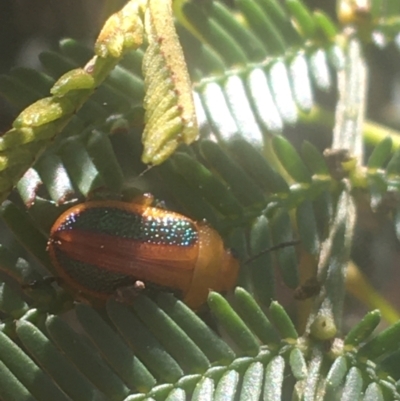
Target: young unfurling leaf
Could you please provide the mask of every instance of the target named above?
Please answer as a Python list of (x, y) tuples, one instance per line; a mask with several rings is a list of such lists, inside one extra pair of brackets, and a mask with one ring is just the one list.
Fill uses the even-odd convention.
[(142, 140), (144, 147), (142, 161), (147, 164), (159, 164), (167, 159), (181, 142), (189, 144), (197, 138), (198, 131), (190, 81), (182, 51), (175, 29), (172, 14), (171, 1), (149, 0), (145, 13), (144, 25), (148, 43), (148, 47), (144, 56), (142, 68), (145, 80), (146, 93), (144, 101), (145, 115), (145, 128)]

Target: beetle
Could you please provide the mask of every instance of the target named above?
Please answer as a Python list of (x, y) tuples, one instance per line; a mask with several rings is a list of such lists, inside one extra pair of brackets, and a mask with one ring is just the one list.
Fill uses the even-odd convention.
[(196, 222), (183, 215), (143, 203), (128, 203), (120, 201), (99, 201), (87, 201), (72, 207), (63, 213), (52, 226), (48, 243), (48, 251), (56, 272), (65, 283), (74, 289), (95, 298), (106, 299), (124, 288), (142, 289), (144, 287), (166, 290), (180, 295), (185, 303), (193, 309), (197, 309), (206, 301), (209, 290), (224, 292), (233, 288), (238, 276), (239, 262), (224, 245), (223, 241), (219, 234), (205, 222)]

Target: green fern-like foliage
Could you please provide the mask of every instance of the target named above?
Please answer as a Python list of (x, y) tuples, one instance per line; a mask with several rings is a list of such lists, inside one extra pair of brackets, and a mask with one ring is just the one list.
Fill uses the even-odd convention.
[[(44, 52), (40, 58), (46, 73), (19, 68), (0, 78), (0, 93), (22, 112), (0, 140), (0, 191), (3, 201), (1, 216), (33, 259), (22, 250), (0, 245), (0, 400), (140, 400), (229, 399), (380, 400), (399, 399), (400, 325), (396, 323), (372, 337), (382, 317), (378, 309), (370, 312), (346, 334), (342, 332), (343, 300), (359, 198), (368, 200), (371, 211), (384, 211), (393, 220), (398, 239), (400, 235), (398, 191), (400, 183), (399, 142), (395, 135), (385, 137), (374, 125), (369, 140), (375, 147), (365, 163), (363, 157), (368, 64), (364, 48), (398, 43), (400, 32), (400, 3), (396, 0), (346, 1), (338, 3), (338, 23), (321, 11), (311, 10), (300, 0), (236, 0), (231, 8), (221, 1), (178, 1), (174, 3), (175, 24), (190, 73), (200, 139), (190, 145), (184, 134), (186, 118), (180, 115), (189, 97), (173, 78), (184, 72), (172, 69), (168, 52), (180, 51), (177, 45), (163, 49), (152, 24), (152, 41), (143, 40), (144, 16), (158, 1), (129, 1), (123, 10), (109, 19), (93, 50), (69, 38), (61, 41), (58, 52)], [(71, 205), (93, 196), (132, 197), (132, 187), (138, 187), (167, 202), (167, 206), (196, 220), (206, 219), (220, 234), (242, 264), (237, 287), (227, 299), (212, 291), (203, 310), (197, 315), (172, 295), (162, 292), (137, 297), (133, 303), (125, 305), (110, 299), (105, 305), (77, 303), (82, 297), (47, 280), (46, 275), (56, 275), (45, 249), (50, 229), (57, 217)], [(298, 329), (286, 310), (278, 303), (276, 283), (279, 279), (299, 298), (310, 300), (303, 329)], [(311, 128), (329, 127), (333, 132), (330, 148), (321, 153), (317, 145), (305, 140), (300, 146), (286, 134), (302, 125)], [(144, 147), (162, 144), (148, 172), (141, 159), (143, 149), (141, 135), (145, 129)], [(326, 92), (337, 96), (334, 110), (327, 108), (321, 100)], [(266, 252), (271, 247), (299, 241), (297, 245)], [(305, 264), (311, 273), (304, 279)]]

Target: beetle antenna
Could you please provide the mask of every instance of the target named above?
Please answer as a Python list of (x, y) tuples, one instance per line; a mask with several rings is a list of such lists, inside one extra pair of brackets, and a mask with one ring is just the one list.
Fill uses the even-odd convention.
[(256, 255), (253, 256), (249, 258), (245, 261), (245, 264), (247, 264), (255, 260), (259, 257), (267, 253), (287, 247), (296, 245), (300, 243), (300, 240), (290, 240), (292, 241), (288, 241), (280, 243), (269, 248), (265, 249)]
[(135, 181), (136, 179), (140, 179), (142, 177), (151, 170), (154, 166), (155, 165), (148, 165), (142, 172), (135, 177), (134, 176)]
[(132, 179), (129, 186), (136, 181), (137, 181), (143, 177), (146, 174), (156, 166), (152, 165), (147, 165), (145, 169), (137, 175), (134, 177)]

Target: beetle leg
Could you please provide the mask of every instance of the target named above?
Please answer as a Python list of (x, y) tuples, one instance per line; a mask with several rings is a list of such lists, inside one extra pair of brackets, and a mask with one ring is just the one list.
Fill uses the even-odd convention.
[(115, 297), (116, 300), (121, 303), (128, 304), (132, 303), (145, 289), (146, 291), (146, 287), (144, 282), (139, 280), (136, 280), (133, 285), (132, 285), (121, 287), (116, 290)]
[(42, 279), (34, 280), (28, 283), (20, 285), (22, 289), (36, 289), (45, 287), (54, 283), (61, 284), (63, 283), (63, 279), (60, 277), (50, 276), (46, 276), (48, 277), (43, 277)]

